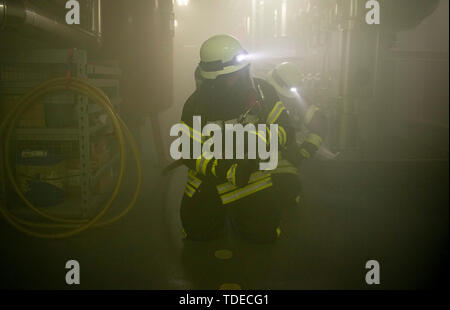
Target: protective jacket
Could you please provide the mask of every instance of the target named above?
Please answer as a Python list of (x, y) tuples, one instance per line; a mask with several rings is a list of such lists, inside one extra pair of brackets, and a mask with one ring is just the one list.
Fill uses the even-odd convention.
[[(289, 149), (290, 145), (295, 144), (295, 132), (287, 110), (283, 103), (279, 99), (275, 89), (262, 79), (253, 79), (253, 85), (248, 91), (218, 94), (218, 90), (211, 89), (206, 86), (199, 87), (189, 98), (183, 108), (182, 117), (183, 131), (189, 134), (191, 142), (196, 141), (203, 144), (210, 137), (204, 137), (201, 132), (195, 130), (193, 122), (194, 116), (201, 116), (202, 126), (211, 123), (219, 124), (223, 128), (223, 124), (234, 124), (239, 123), (244, 124), (253, 123), (257, 128), (257, 124), (267, 124), (267, 128), (272, 124), (278, 124), (278, 166), (272, 170), (259, 170), (259, 166), (255, 165), (253, 161), (245, 159), (228, 159), (216, 158), (210, 153), (203, 153), (197, 158), (184, 160), (184, 164), (189, 168), (185, 194), (192, 198), (203, 182), (213, 183), (223, 205), (227, 204), (268, 189), (273, 186), (276, 178), (286, 174), (298, 175), (298, 169), (288, 160), (283, 157), (284, 152)], [(250, 170), (249, 175), (244, 183), (236, 181), (241, 170)], [(263, 136), (256, 132), (257, 138), (262, 140), (270, 145), (270, 132)]]

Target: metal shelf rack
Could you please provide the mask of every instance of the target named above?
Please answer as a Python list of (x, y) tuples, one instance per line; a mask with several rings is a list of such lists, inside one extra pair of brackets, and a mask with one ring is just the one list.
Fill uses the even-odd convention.
[[(18, 55), (9, 55), (0, 57), (0, 109), (8, 100), (12, 102), (30, 89), (46, 80), (57, 77), (66, 76), (69, 70), (71, 76), (87, 79), (91, 83), (100, 88), (108, 95), (116, 111), (119, 112), (121, 100), (120, 96), (119, 79), (121, 70), (113, 63), (89, 61), (86, 51), (78, 49), (59, 49), (57, 50), (40, 50), (28, 51)], [(50, 94), (53, 101), (59, 101), (59, 103), (73, 106), (76, 119), (71, 127), (45, 128), (16, 128), (14, 135), (14, 142), (31, 143), (37, 142), (42, 143), (50, 142), (55, 143), (76, 143), (76, 153), (79, 160), (79, 181), (81, 193), (79, 203), (68, 203), (71, 207), (66, 209), (68, 215), (78, 214), (83, 218), (88, 218), (95, 213), (98, 203), (98, 197), (94, 197), (91, 188), (107, 170), (118, 162), (118, 156), (113, 156), (109, 161), (92, 173), (91, 168), (90, 142), (93, 137), (102, 133), (113, 131), (110, 121), (99, 121), (93, 122), (92, 119), (102, 113), (102, 108), (91, 102), (87, 97), (80, 95), (64, 96), (60, 94)], [(7, 204), (8, 186), (3, 165), (0, 161), (0, 201)], [(14, 206), (8, 206), (13, 212)], [(4, 117), (0, 114), (0, 121)], [(0, 148), (4, 148), (1, 143)]]

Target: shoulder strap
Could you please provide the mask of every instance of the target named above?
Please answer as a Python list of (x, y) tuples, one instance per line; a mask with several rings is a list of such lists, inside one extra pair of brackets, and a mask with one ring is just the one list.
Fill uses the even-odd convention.
[(265, 120), (266, 116), (267, 115), (269, 111), (266, 102), (265, 102), (267, 98), (266, 97), (263, 90), (263, 86), (260, 84), (258, 79), (254, 79), (254, 87), (258, 102), (259, 101), (260, 102), (258, 111), (257, 112), (257, 116), (258, 114), (259, 118)]

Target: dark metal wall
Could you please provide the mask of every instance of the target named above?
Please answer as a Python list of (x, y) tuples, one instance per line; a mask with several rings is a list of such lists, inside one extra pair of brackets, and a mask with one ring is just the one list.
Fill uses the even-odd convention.
[[(167, 109), (173, 104), (173, 52), (174, 20), (172, 1), (160, 0), (135, 0), (131, 3), (127, 0), (117, 0), (104, 3), (102, 11), (103, 43), (102, 54), (109, 58), (117, 60), (122, 70), (121, 90), (123, 98), (122, 108), (122, 114), (137, 140), (148, 145), (153, 139), (159, 158), (164, 154), (164, 150), (158, 114)], [(151, 137), (142, 132), (147, 117), (149, 117), (151, 124)]]
[(131, 5), (130, 1), (118, 0), (109, 1), (103, 5), (103, 53), (109, 57), (118, 60), (123, 71), (122, 90), (125, 96), (126, 103), (129, 108), (140, 114), (153, 114), (168, 108), (172, 103), (173, 39), (173, 10), (171, 1), (154, 1), (135, 0)]

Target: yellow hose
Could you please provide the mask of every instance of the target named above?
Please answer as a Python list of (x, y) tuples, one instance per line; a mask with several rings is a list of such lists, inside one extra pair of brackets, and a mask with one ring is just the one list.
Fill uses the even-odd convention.
[[(19, 218), (10, 213), (5, 206), (0, 206), (0, 211), (7, 221), (13, 226), (19, 230), (31, 236), (43, 238), (62, 238), (72, 236), (85, 230), (92, 226), (97, 227), (113, 223), (128, 213), (136, 201), (141, 189), (142, 181), (142, 168), (138, 150), (131, 134), (125, 124), (121, 119), (114, 111), (111, 103), (103, 91), (84, 80), (77, 78), (72, 78), (68, 85), (66, 78), (57, 78), (45, 82), (32, 89), (20, 99), (18, 103), (9, 113), (0, 126), (0, 138), (5, 134), (4, 154), (0, 153), (0, 160), (4, 159), (6, 171), (12, 185), (19, 196), (25, 203), (30, 208), (35, 212), (43, 217), (57, 223), (40, 223), (30, 222)], [(71, 220), (58, 218), (48, 214), (40, 210), (31, 204), (26, 198), (20, 190), (13, 175), (10, 160), (10, 149), (11, 139), (15, 125), (20, 116), (27, 107), (46, 94), (60, 90), (65, 90), (68, 89), (88, 97), (95, 103), (103, 107), (109, 116), (113, 124), (116, 136), (119, 142), (120, 152), (120, 165), (118, 179), (113, 191), (107, 202), (103, 208), (96, 216), (89, 220)], [(123, 134), (130, 145), (137, 167), (137, 182), (136, 189), (130, 202), (124, 210), (116, 216), (106, 221), (97, 223), (107, 212), (119, 193), (122, 184), (125, 167), (126, 154), (125, 145)], [(66, 228), (70, 230), (60, 233), (43, 233), (34, 231), (26, 227), (49, 228)]]

